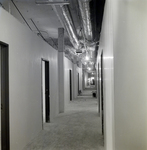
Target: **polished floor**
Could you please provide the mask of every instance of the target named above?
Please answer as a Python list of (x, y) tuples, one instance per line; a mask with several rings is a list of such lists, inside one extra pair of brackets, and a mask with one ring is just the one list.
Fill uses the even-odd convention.
[(69, 103), (69, 104), (64, 114), (60, 114), (59, 116), (55, 118), (53, 122), (51, 123), (46, 124), (43, 131), (32, 141), (23, 149), (26, 150), (103, 150), (103, 137), (101, 133), (101, 124), (100, 117), (98, 117), (98, 108), (96, 99), (93, 98), (88, 96), (80, 96), (75, 100)]

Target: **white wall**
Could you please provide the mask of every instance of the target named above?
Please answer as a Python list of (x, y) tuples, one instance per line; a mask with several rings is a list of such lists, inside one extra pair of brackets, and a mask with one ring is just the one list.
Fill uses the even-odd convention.
[(114, 63), (114, 73), (115, 83), (114, 81), (115, 93), (114, 97), (115, 99), (115, 107), (114, 111), (115, 115), (115, 150), (146, 150), (147, 148), (147, 91), (146, 93), (147, 87), (147, 41), (146, 43), (147, 35), (147, 1), (145, 0), (139, 1), (141, 0), (126, 0), (124, 1), (119, 1), (114, 4), (115, 8), (113, 13), (114, 19), (114, 28), (115, 26), (114, 35), (114, 58), (115, 56)]
[[(0, 106), (1, 104), (1, 44), (0, 46)], [(0, 150), (1, 148), (1, 110), (0, 112)]]
[[(65, 80), (64, 85), (64, 87), (65, 91), (64, 89), (65, 101), (64, 100), (65, 110), (66, 108), (66, 107), (70, 101), (70, 84), (69, 80), (70, 82), (69, 77), (69, 70), (72, 70), (72, 90), (73, 88), (73, 64), (68, 58), (64, 57), (64, 68), (65, 66), (64, 71), (64, 82)], [(72, 92), (72, 97), (73, 95), (73, 90)]]
[(104, 51), (104, 90), (105, 112), (105, 150), (146, 150), (147, 148), (147, 91), (146, 93), (147, 87), (147, 41), (146, 43), (147, 35), (147, 0), (107, 0), (106, 2), (105, 11), (101, 36), (99, 55), (102, 50)]
[(51, 99), (51, 121), (58, 113), (58, 81), (57, 58), (57, 51), (55, 50), (30, 31), (20, 23), (13, 17), (1, 8), (0, 9), (0, 40), (8, 44), (9, 44), (9, 59), (10, 87), (9, 86), (10, 92), (10, 146), (11, 150), (20, 150), (32, 139), (37, 135), (42, 128), (42, 107), (41, 98), (42, 100), (41, 91), (41, 58), (44, 58), (50, 61), (50, 85), (51, 89), (50, 93)]
[(89, 87), (88, 86), (87, 82), (88, 84), (88, 73), (87, 72), (83, 73), (85, 74), (84, 80), (85, 84), (85, 88)]
[(73, 78), (74, 86), (73, 84), (74, 88), (73, 86), (74, 90), (73, 93), (74, 91), (74, 99), (77, 98), (78, 94), (78, 72), (79, 74), (79, 90), (83, 91), (83, 87), (82, 86), (83, 82), (82, 75), (83, 77), (82, 72), (82, 68), (80, 68), (76, 65), (78, 64), (73, 64)]
[(77, 67), (77, 71), (79, 74), (79, 90), (81, 90), (82, 92), (83, 88), (82, 86), (83, 82), (83, 77), (82, 73), (83, 75), (82, 68)]
[(74, 99), (77, 98), (78, 93), (77, 90), (77, 65), (75, 64), (73, 64), (73, 85), (74, 91), (73, 89), (74, 95)]
[[(112, 21), (112, 15), (110, 6), (111, 4), (111, 0), (107, 0), (109, 1), (106, 1), (105, 10), (104, 16), (102, 29), (101, 34), (100, 44), (98, 54), (98, 59), (100, 70), (100, 78), (101, 76), (101, 63), (100, 59), (102, 51), (103, 53), (103, 76), (104, 74), (103, 81), (104, 79), (103, 91), (104, 97), (103, 95), (104, 103), (104, 131), (105, 149), (108, 150), (114, 150), (114, 121), (113, 123), (114, 117), (113, 111), (114, 101), (114, 94), (113, 96), (114, 91), (113, 82), (114, 84), (113, 75), (114, 77), (113, 72), (113, 46)], [(100, 103), (100, 110), (101, 108), (101, 101)], [(101, 79), (100, 81), (100, 86), (101, 84)], [(101, 95), (101, 90), (100, 92), (100, 97)], [(97, 66), (98, 68), (98, 65)], [(101, 89), (101, 86), (100, 87)]]

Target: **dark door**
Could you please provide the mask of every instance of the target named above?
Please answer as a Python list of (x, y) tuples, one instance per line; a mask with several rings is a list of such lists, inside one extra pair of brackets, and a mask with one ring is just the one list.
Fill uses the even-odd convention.
[(70, 101), (72, 101), (72, 70), (69, 70), (69, 80), (70, 92)]
[(78, 75), (78, 95), (79, 93), (79, 89), (80, 91), (79, 86), (79, 72)]
[(103, 52), (101, 55), (101, 102), (102, 116), (102, 134), (104, 134), (104, 103), (103, 90)]
[(9, 150), (10, 148), (9, 131), (9, 62), (8, 49), (8, 45), (4, 44), (5, 43), (0, 42), (0, 50), (1, 66), (0, 64), (1, 68), (1, 149), (4, 150)]
[(50, 122), (50, 95), (49, 80), (49, 62), (47, 61), (45, 61), (45, 108), (46, 118), (46, 122)]

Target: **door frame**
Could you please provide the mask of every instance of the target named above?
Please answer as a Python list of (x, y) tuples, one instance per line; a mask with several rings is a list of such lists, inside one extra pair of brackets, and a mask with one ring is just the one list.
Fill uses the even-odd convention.
[[(44, 129), (44, 123), (43, 116), (44, 118), (43, 113), (44, 113), (43, 104), (43, 94), (44, 94), (46, 93), (42, 93), (46, 91), (43, 91), (43, 80), (42, 82), (43, 76), (43, 71), (42, 73), (43, 69), (42, 67), (43, 63), (44, 62), (48, 62), (49, 64), (49, 79), (48, 77), (49, 83), (49, 122), (46, 122), (46, 117), (45, 119), (45, 123), (49, 123), (50, 121), (50, 111), (51, 113), (50, 109), (51, 111), (50, 107), (51, 109), (50, 104), (50, 64), (49, 60), (42, 58), (41, 59), (41, 98), (42, 96), (41, 101), (41, 103), (42, 107), (41, 105), (42, 109), (42, 129)], [(47, 86), (45, 85), (44, 85), (45, 87)], [(45, 71), (44, 74), (45, 76)]]
[(0, 52), (1, 50), (1, 64), (0, 62), (1, 68), (1, 149), (4, 150), (10, 150), (10, 132), (9, 115), (9, 45), (5, 43), (0, 41), (1, 48)]
[(102, 50), (100, 58), (101, 60), (100, 59), (101, 63), (101, 104), (102, 118), (102, 133), (104, 136), (104, 94), (103, 81), (103, 76), (104, 78), (103, 73), (103, 52)]
[(70, 90), (70, 101), (72, 101), (72, 71), (73, 70), (69, 69), (69, 84), (70, 88), (69, 86)]
[(80, 85), (80, 78), (79, 71), (77, 75), (78, 77), (78, 94), (79, 96), (80, 87), (79, 83)]

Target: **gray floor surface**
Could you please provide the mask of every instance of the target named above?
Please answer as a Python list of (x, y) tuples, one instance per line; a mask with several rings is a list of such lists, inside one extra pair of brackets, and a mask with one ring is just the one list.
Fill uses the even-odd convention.
[(52, 123), (45, 124), (44, 129), (39, 135), (26, 146), (24, 150), (104, 150), (103, 143), (103, 137), (101, 133), (101, 121), (99, 116), (98, 118), (98, 108), (97, 104), (96, 99), (87, 97), (77, 97), (79, 98), (69, 103), (68, 107), (66, 107), (66, 109), (65, 113), (61, 114), (60, 114), (56, 117)]

